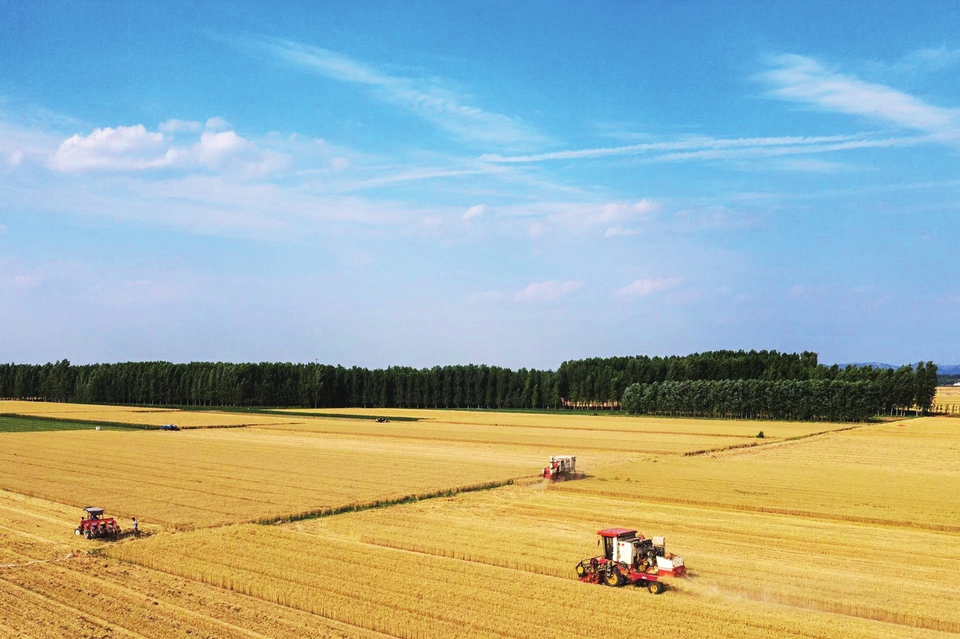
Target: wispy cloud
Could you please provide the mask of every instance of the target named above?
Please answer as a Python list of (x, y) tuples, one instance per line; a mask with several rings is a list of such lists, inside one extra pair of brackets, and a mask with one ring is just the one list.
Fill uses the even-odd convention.
[(797, 55), (784, 55), (773, 58), (775, 68), (761, 74), (759, 78), (771, 87), (768, 95), (777, 99), (805, 104), (828, 111), (862, 116), (901, 127), (918, 130), (930, 134), (954, 139), (960, 137), (960, 110), (932, 105), (914, 96), (885, 85), (867, 82), (856, 77), (829, 69), (813, 58)]
[(462, 219), (466, 221), (472, 219), (481, 215), (485, 212), (487, 207), (484, 205), (474, 205), (467, 209), (463, 214)]
[(337, 52), (288, 40), (264, 37), (260, 38), (241, 38), (240, 42), (307, 70), (332, 79), (365, 87), (378, 99), (401, 107), (463, 140), (485, 144), (521, 148), (544, 143), (548, 139), (517, 118), (493, 112), (471, 105), (468, 97), (450, 88), (448, 82), (439, 78), (422, 78), (391, 75), (372, 65), (362, 63)]
[(532, 283), (523, 289), (514, 294), (515, 301), (532, 302), (541, 302), (552, 301), (571, 294), (583, 287), (580, 282), (572, 280), (564, 282), (549, 280), (550, 281), (536, 282)]
[(484, 154), (478, 159), (484, 162), (505, 164), (534, 163), (554, 161), (593, 159), (618, 156), (646, 156), (655, 161), (669, 161), (725, 159), (834, 152), (860, 148), (883, 147), (914, 143), (908, 139), (880, 139), (861, 134), (860, 135), (763, 137), (757, 138), (729, 138), (689, 137), (678, 140), (596, 148), (568, 150), (526, 155), (514, 155)]
[(644, 297), (664, 291), (676, 288), (683, 283), (682, 278), (676, 277), (671, 277), (667, 278), (647, 278), (635, 280), (634, 282), (615, 291), (615, 295), (633, 298)]

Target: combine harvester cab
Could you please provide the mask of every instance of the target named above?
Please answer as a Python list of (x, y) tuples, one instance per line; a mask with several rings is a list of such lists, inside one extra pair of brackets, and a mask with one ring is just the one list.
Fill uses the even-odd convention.
[(617, 587), (629, 584), (646, 586), (651, 593), (659, 594), (664, 590), (663, 577), (683, 577), (687, 574), (683, 559), (665, 551), (665, 540), (662, 536), (647, 540), (635, 530), (623, 528), (609, 528), (599, 531), (599, 543), (603, 546), (604, 555), (580, 561), (576, 569), (578, 578), (585, 583), (605, 584), (613, 587)]
[(86, 517), (81, 520), (80, 524), (75, 531), (75, 535), (81, 535), (88, 539), (101, 538), (115, 538), (121, 535), (121, 530), (115, 519), (111, 517), (104, 517), (104, 509), (102, 508), (88, 506), (83, 509), (86, 513)]
[(555, 481), (559, 481), (584, 478), (585, 474), (576, 472), (576, 456), (568, 455), (558, 455), (550, 457), (550, 465), (544, 468), (542, 474), (543, 478)]

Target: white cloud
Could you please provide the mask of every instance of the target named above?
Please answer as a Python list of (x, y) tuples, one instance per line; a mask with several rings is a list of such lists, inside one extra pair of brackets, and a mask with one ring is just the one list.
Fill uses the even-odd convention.
[(544, 143), (547, 139), (516, 118), (487, 111), (469, 104), (467, 97), (445, 86), (443, 80), (436, 78), (425, 79), (392, 75), (336, 52), (287, 40), (269, 38), (243, 39), (244, 44), (252, 45), (288, 62), (335, 80), (357, 84), (369, 88), (374, 96), (383, 101), (400, 106), (462, 139), (484, 143), (521, 147)]
[(168, 166), (176, 160), (176, 153), (166, 145), (162, 133), (148, 131), (142, 124), (130, 127), (125, 126), (96, 128), (87, 137), (76, 134), (62, 143), (52, 159), (52, 165), (57, 169), (63, 171), (79, 171), (93, 169), (138, 170)]
[(194, 132), (198, 132), (202, 130), (203, 126), (200, 122), (180, 120), (181, 119), (170, 119), (163, 122), (158, 125), (158, 131), (165, 133)]
[(615, 291), (615, 294), (624, 297), (644, 297), (680, 286), (683, 282), (682, 278), (677, 277), (661, 278), (660, 279), (652, 278), (639, 279), (628, 285)]
[(918, 98), (885, 85), (867, 82), (853, 76), (840, 73), (827, 68), (812, 58), (796, 55), (784, 55), (774, 59), (777, 68), (760, 75), (760, 79), (771, 85), (770, 96), (778, 99), (806, 104), (830, 111), (862, 116), (904, 127), (939, 135), (957, 136), (960, 131), (960, 111), (929, 104)]
[(24, 158), (24, 154), (21, 150), (17, 149), (8, 155), (6, 160), (6, 164), (8, 169), (12, 169), (22, 164)]
[(340, 171), (344, 170), (350, 167), (351, 163), (349, 159), (342, 157), (335, 157), (330, 160), (330, 165), (333, 170)]
[(475, 205), (467, 209), (462, 216), (462, 219), (466, 221), (482, 215), (488, 208), (484, 205)]
[(561, 283), (550, 279), (549, 281), (537, 282), (532, 283), (523, 289), (514, 293), (514, 300), (519, 301), (540, 302), (551, 301), (568, 295), (576, 291), (583, 286), (580, 282), (571, 280)]
[(286, 155), (270, 150), (262, 150), (232, 130), (216, 132), (208, 130), (202, 133), (198, 142), (190, 146), (177, 146), (161, 132), (150, 132), (142, 125), (97, 128), (87, 136), (76, 134), (62, 143), (51, 160), (51, 166), (59, 171), (72, 172), (93, 170), (126, 172), (166, 168), (228, 170), (248, 176), (261, 176), (285, 167), (289, 159)]
[(205, 124), (205, 129), (208, 131), (220, 131), (230, 129), (230, 125), (224, 118), (217, 116), (208, 119)]

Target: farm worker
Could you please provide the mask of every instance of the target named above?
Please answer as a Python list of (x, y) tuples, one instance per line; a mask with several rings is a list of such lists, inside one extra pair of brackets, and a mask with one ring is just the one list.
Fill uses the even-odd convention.
[(133, 526), (133, 531), (135, 536), (139, 538), (139, 531), (138, 522), (135, 516), (132, 518)]

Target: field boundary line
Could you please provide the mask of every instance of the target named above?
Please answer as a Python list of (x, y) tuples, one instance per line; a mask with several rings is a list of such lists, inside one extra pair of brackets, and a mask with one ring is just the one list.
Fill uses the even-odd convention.
[(358, 512), (438, 498), (451, 497), (459, 494), (489, 490), (512, 485), (526, 477), (517, 477), (508, 479), (445, 489), (419, 494), (411, 494), (396, 498), (376, 500), (370, 502), (356, 503), (293, 514), (255, 520), (251, 523), (262, 525), (271, 525), (282, 524), (321, 518), (354, 512)]
[(862, 428), (865, 424), (857, 425), (794, 436), (785, 438), (773, 439), (770, 441), (757, 441), (746, 444), (735, 444), (730, 446), (684, 452), (681, 456), (695, 456), (739, 450), (787, 444), (815, 437), (854, 430)]

